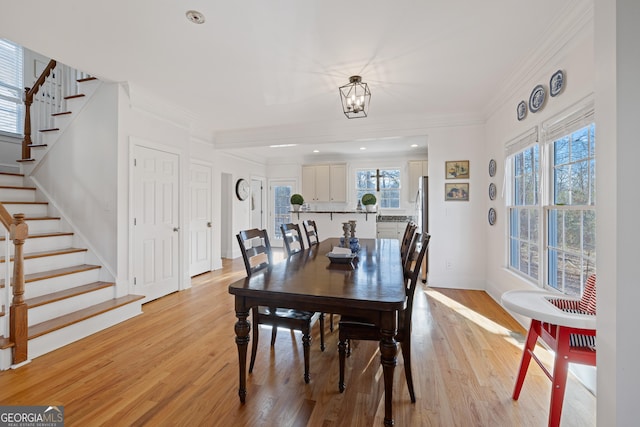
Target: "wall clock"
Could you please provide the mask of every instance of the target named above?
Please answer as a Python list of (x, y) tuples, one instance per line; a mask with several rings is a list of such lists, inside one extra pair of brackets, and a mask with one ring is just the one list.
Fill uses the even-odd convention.
[(250, 186), (248, 182), (244, 179), (238, 179), (236, 183), (236, 195), (239, 200), (243, 201), (247, 199), (250, 193)]

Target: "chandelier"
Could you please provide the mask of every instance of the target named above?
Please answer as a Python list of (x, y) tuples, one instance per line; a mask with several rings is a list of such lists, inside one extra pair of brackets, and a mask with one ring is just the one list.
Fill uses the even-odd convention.
[(350, 119), (355, 118), (367, 117), (371, 95), (370, 91), (367, 84), (362, 82), (361, 76), (351, 76), (349, 79), (349, 84), (339, 87), (343, 111), (346, 117)]

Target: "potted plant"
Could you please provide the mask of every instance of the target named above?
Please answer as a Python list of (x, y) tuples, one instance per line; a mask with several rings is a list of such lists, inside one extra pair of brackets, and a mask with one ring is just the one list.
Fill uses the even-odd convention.
[(362, 196), (362, 204), (364, 205), (367, 212), (371, 212), (374, 211), (377, 200), (375, 195), (370, 193), (367, 193)]
[(294, 211), (299, 211), (301, 206), (304, 202), (304, 197), (300, 194), (293, 194), (290, 198), (290, 202), (292, 206)]

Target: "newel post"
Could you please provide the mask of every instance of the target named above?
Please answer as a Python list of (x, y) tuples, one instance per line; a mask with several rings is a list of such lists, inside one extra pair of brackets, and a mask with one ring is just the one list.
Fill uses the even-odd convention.
[(31, 117), (30, 108), (32, 104), (33, 100), (33, 93), (31, 93), (30, 88), (26, 87), (25, 92), (24, 102), (25, 106), (24, 129), (24, 136), (22, 144), (22, 159), (25, 160), (30, 158), (30, 145), (32, 144), (31, 135)]
[(28, 227), (24, 220), (24, 214), (20, 213), (14, 215), (14, 221), (10, 228), (10, 237), (13, 241), (15, 246), (14, 261), (13, 288), (13, 298), (10, 310), (10, 339), (14, 343), (13, 356), (13, 364), (21, 363), (27, 360), (28, 356), (27, 348), (28, 336), (28, 319), (27, 312), (28, 308), (24, 301), (25, 283), (24, 284), (23, 246), (24, 242), (28, 235)]

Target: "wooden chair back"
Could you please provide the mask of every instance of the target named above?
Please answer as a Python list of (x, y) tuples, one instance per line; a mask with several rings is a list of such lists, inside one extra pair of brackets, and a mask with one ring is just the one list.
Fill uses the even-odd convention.
[(308, 245), (310, 247), (319, 244), (319, 237), (317, 231), (317, 226), (315, 220), (303, 220), (303, 225), (307, 239)]
[(409, 253), (409, 247), (412, 242), (415, 232), (417, 228), (417, 224), (411, 220), (407, 225), (404, 232), (401, 242), (401, 257), (403, 265), (406, 263), (407, 254)]
[(399, 312), (399, 328), (401, 328), (405, 337), (410, 337), (413, 301), (416, 287), (420, 277), (420, 271), (428, 250), (430, 239), (430, 235), (426, 233), (416, 233), (413, 238), (410, 247), (413, 247), (412, 254), (420, 243), (420, 248), (415, 260), (408, 263), (408, 267), (405, 271), (407, 299), (407, 305), (405, 310)]
[(273, 264), (273, 259), (271, 247), (267, 232), (265, 229), (251, 229), (241, 231), (236, 235), (241, 251), (247, 274), (249, 277), (253, 273), (269, 266)]
[(298, 224), (289, 223), (285, 224), (281, 224), (281, 229), (285, 247), (288, 255), (289, 256), (304, 250), (304, 244), (302, 238), (302, 234), (300, 228)]

